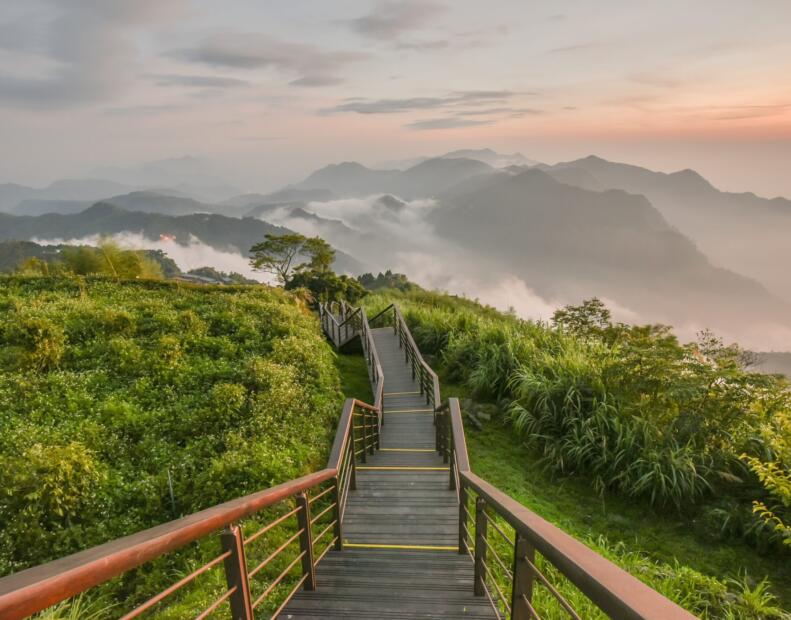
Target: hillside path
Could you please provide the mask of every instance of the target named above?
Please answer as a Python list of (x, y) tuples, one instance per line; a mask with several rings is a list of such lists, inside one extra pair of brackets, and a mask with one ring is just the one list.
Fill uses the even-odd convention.
[(344, 519), (344, 551), (330, 551), (317, 568), (317, 590), (299, 592), (281, 613), (280, 618), (304, 620), (313, 619), (369, 618), (373, 619), (462, 618), (489, 619), (495, 616), (487, 598), (473, 596), (473, 566), (467, 554), (458, 554), (458, 503), (455, 491), (449, 489), (449, 469), (435, 449), (435, 430), (432, 411), (414, 380), (391, 327), (372, 330), (384, 375), (384, 417), (380, 449), (357, 466), (357, 490), (350, 493)]

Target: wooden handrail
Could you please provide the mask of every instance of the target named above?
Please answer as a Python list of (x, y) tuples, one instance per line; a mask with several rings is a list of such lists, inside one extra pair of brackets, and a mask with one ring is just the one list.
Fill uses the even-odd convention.
[[(518, 540), (523, 539), (544, 557), (597, 606), (612, 618), (627, 620), (693, 620), (694, 616), (593, 550), (539, 516), (470, 470), (461, 411), (457, 398), (451, 398), (436, 410), (444, 416), (450, 445), (446, 447), (453, 453), (451, 468), (456, 470), (460, 484), (460, 494), (466, 504), (467, 493), (472, 491), (513, 528)], [(460, 528), (466, 528), (466, 506), (460, 512)]]
[[(324, 469), (252, 494), (231, 500), (204, 510), (56, 560), (0, 578), (0, 618), (7, 620), (21, 619), (76, 595), (163, 555), (236, 523), (284, 500), (306, 492), (330, 480), (334, 480), (339, 501), (345, 502), (338, 484), (343, 469), (347, 480), (354, 479), (355, 462), (354, 455), (348, 460), (347, 454), (353, 433), (352, 427), (356, 408), (380, 416), (376, 407), (355, 399), (346, 399), (327, 465)], [(342, 516), (343, 506), (338, 506), (338, 514)], [(351, 470), (344, 471), (344, 461)]]
[(314, 487), (337, 476), (337, 469), (328, 468), (250, 495), (232, 500), (184, 517), (8, 576), (0, 579), (0, 618), (11, 620), (26, 617), (107, 581), (146, 562), (191, 543), (287, 498)]
[[(438, 377), (431, 367), (426, 363), (413, 337), (405, 320), (398, 307), (394, 305), (394, 316), (396, 332), (403, 333), (406, 341), (406, 345), (410, 351), (410, 355), (417, 361), (419, 367), (431, 381), (430, 392), (427, 396), (431, 405), (435, 408), (441, 404), (440, 390)], [(422, 381), (420, 389), (424, 388)], [(427, 390), (430, 386), (424, 386)]]
[(392, 303), (385, 308), (379, 312), (373, 317), (369, 319), (369, 322), (372, 323), (387, 312), (395, 307)]

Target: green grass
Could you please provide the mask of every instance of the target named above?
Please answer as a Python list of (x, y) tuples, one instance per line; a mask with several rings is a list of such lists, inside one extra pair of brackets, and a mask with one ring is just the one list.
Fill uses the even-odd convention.
[[(640, 502), (610, 494), (601, 497), (584, 478), (556, 476), (538, 464), (539, 456), (515, 437), (513, 431), (498, 420), (492, 420), (479, 432), (470, 424), (464, 425), (472, 469), (479, 475), (525, 506), (571, 535), (595, 547), (591, 542), (603, 537), (608, 546), (596, 551), (605, 552), (611, 547), (621, 546), (630, 553), (637, 553), (658, 564), (679, 564), (724, 582), (735, 580), (756, 587), (766, 578), (771, 584), (770, 590), (784, 610), (791, 610), (791, 566), (785, 557), (762, 555), (752, 547), (738, 541), (704, 541), (691, 530), (689, 521), (673, 511), (659, 512)], [(441, 376), (442, 398), (470, 398), (468, 387), (449, 382)], [(633, 560), (627, 555), (622, 563), (611, 557), (628, 571)]]
[(337, 353), (335, 360), (335, 365), (341, 377), (341, 390), (346, 398), (354, 398), (368, 402), (372, 402), (372, 392), (365, 361), (363, 356), (358, 353)]

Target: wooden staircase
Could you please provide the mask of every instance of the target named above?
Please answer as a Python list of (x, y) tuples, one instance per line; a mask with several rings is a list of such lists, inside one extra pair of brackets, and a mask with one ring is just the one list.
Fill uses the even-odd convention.
[(330, 551), (316, 571), (317, 590), (299, 592), (282, 612), (281, 617), (302, 620), (324, 618), (380, 618), (384, 619), (441, 618), (497, 618), (489, 602), (473, 593), (474, 566), (465, 552), (459, 553), (458, 519), (459, 505), (456, 492), (449, 488), (450, 466), (437, 451), (433, 407), (427, 404), (393, 329), (388, 327), (371, 330), (384, 374), (383, 415), (379, 449), (357, 464), (357, 487), (349, 496), (344, 517), (343, 551)]

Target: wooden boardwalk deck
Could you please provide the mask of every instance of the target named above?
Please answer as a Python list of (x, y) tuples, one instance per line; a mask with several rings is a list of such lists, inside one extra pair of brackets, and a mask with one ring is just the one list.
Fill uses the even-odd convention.
[(455, 492), (449, 489), (449, 469), (435, 449), (435, 432), (432, 412), (414, 380), (391, 327), (372, 330), (385, 377), (384, 416), (380, 449), (357, 466), (357, 490), (350, 494), (344, 519), (344, 551), (331, 551), (317, 567), (317, 590), (299, 592), (279, 616), (286, 619), (353, 618), (409, 619), (418, 618), (495, 618), (494, 612), (486, 598), (473, 596), (473, 566), (467, 554), (458, 554), (458, 504)]

